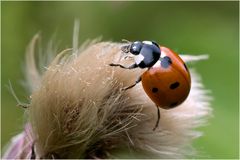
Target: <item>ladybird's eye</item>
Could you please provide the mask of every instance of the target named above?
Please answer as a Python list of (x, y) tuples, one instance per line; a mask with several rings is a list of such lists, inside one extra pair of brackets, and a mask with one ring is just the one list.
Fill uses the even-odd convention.
[(135, 55), (138, 55), (140, 52), (142, 48), (142, 43), (139, 41), (135, 41), (137, 42), (133, 42), (130, 48), (130, 52)]

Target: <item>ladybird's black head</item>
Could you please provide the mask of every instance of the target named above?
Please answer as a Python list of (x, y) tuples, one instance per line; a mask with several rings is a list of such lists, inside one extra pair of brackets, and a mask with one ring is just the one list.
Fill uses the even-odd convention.
[(130, 52), (131, 53), (135, 55), (138, 55), (140, 52), (142, 48), (143, 44), (143, 43), (139, 41), (134, 41), (136, 42), (133, 42), (130, 44), (122, 47), (121, 50), (126, 53)]
[(142, 48), (146, 47), (147, 48), (152, 48), (150, 49), (154, 52), (160, 52), (160, 49), (157, 43), (153, 41), (136, 41), (134, 42), (133, 42), (130, 44), (122, 47), (121, 50), (126, 53), (130, 52), (131, 53), (134, 55), (139, 55), (142, 49)]
[(143, 44), (143, 43), (139, 41), (136, 41), (132, 43), (130, 47), (130, 51), (129, 49), (130, 53), (131, 53), (135, 55), (138, 55), (140, 52), (142, 48)]

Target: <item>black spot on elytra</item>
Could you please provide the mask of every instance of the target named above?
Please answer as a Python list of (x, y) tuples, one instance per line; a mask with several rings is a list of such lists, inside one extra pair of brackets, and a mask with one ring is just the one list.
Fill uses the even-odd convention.
[(164, 68), (168, 68), (172, 63), (172, 61), (170, 57), (166, 56), (162, 58), (161, 62), (161, 66)]
[(188, 68), (184, 62), (184, 66), (187, 71), (188, 71)]
[(177, 102), (173, 102), (175, 103), (171, 103), (170, 106), (170, 107), (174, 107), (179, 103)]
[(170, 86), (170, 89), (175, 89), (181, 84), (179, 82), (175, 82), (176, 83), (172, 83)]
[(154, 93), (158, 92), (158, 88), (154, 88), (156, 87), (152, 88), (152, 92)]

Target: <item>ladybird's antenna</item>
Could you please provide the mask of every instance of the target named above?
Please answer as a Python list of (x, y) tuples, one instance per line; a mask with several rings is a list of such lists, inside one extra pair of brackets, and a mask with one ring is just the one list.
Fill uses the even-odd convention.
[(131, 41), (124, 39), (122, 39), (122, 41), (128, 43), (128, 45), (125, 45), (121, 47), (121, 49), (124, 53), (128, 53), (130, 51), (130, 47), (132, 43)]
[(128, 53), (130, 50), (130, 46), (132, 45), (124, 45), (126, 46), (122, 46), (121, 49), (124, 53)]
[(132, 42), (126, 39), (122, 39), (122, 41), (128, 43), (132, 43)]

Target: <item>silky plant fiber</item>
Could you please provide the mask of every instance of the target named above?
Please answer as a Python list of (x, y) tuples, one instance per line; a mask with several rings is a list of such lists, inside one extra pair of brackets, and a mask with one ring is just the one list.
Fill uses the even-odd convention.
[[(196, 128), (205, 124), (208, 118), (211, 114), (210, 102), (211, 98), (208, 91), (204, 87), (199, 76), (194, 69), (190, 69), (192, 84), (190, 93), (186, 101), (181, 104), (177, 107), (169, 110), (160, 109), (161, 116), (158, 128), (154, 132), (153, 129), (157, 119), (157, 110), (155, 104), (148, 98), (143, 89), (141, 83), (126, 91), (120, 89), (134, 83), (137, 77), (143, 73), (146, 69), (125, 70), (119, 67), (112, 67), (108, 65), (111, 63), (120, 63), (126, 66), (134, 62), (130, 54), (122, 53), (121, 48), (125, 43), (103, 42), (96, 40), (87, 42), (80, 47), (77, 46), (78, 37), (75, 36), (72, 49), (67, 49), (58, 54), (52, 52), (52, 56), (57, 55), (53, 58), (47, 59), (45, 64), (37, 61), (35, 52), (40, 35), (36, 34), (28, 47), (26, 55), (26, 77), (28, 86), (31, 92), (29, 105), (25, 106), (28, 119), (28, 121), (23, 132), (18, 135), (13, 137), (3, 158), (27, 158), (70, 159), (89, 158), (93, 159), (112, 158), (121, 158), (122, 152), (126, 157), (149, 158), (192, 158), (197, 157), (197, 152), (191, 145), (193, 140), (200, 137), (203, 134)], [(197, 61), (208, 58), (203, 55), (200, 56), (180, 55), (185, 62)], [(44, 64), (45, 69), (43, 72), (38, 69), (38, 64)]]

